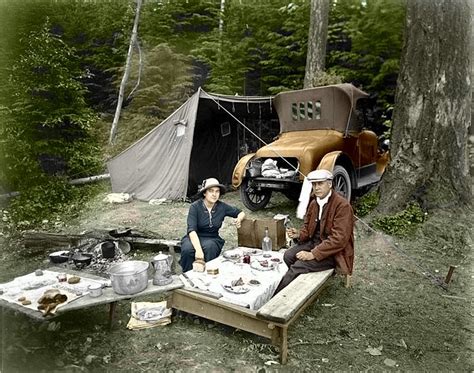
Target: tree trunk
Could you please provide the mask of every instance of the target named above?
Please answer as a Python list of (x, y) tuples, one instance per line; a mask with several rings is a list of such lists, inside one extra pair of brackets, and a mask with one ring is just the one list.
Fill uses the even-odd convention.
[(319, 74), (324, 71), (325, 66), (326, 48), (328, 27), (329, 5), (331, 0), (311, 0), (310, 24), (309, 28), (307, 57), (304, 82), (304, 88), (310, 88), (315, 86), (315, 82)]
[(136, 10), (133, 28), (128, 50), (125, 68), (119, 90), (119, 95), (116, 109), (113, 122), (111, 129), (109, 140), (109, 144), (113, 144), (115, 141), (117, 131), (118, 121), (120, 116), (126, 83), (128, 79), (130, 73), (131, 59), (134, 45), (136, 44), (138, 29), (139, 18), (142, 0), (137, 0)]
[(467, 150), (468, 131), (471, 119), (470, 54), (470, 36), (471, 30), (469, 0), (412, 0), (407, 2), (407, 12), (405, 41), (397, 87), (395, 108), (393, 117), (391, 163), (380, 185), (381, 196), (378, 211), (382, 213), (391, 213), (403, 209), (407, 203), (415, 198), (422, 202), (425, 208), (434, 208), (452, 205), (471, 203)]

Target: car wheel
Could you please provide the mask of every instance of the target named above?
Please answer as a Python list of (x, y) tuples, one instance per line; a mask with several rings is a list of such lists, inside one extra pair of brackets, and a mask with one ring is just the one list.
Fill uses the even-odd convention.
[(249, 179), (244, 179), (240, 187), (240, 193), (241, 199), (243, 203), (248, 209), (252, 211), (256, 211), (265, 207), (268, 203), (271, 197), (272, 191), (270, 190), (257, 190), (252, 187), (249, 182)]
[(335, 165), (333, 172), (333, 187), (335, 191), (336, 191), (349, 201), (351, 200), (351, 182), (350, 177), (348, 173), (345, 168), (339, 165)]

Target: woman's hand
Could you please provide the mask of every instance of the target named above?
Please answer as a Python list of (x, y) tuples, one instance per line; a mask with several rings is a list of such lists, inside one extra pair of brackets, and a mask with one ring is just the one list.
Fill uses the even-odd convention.
[(286, 231), (289, 237), (293, 239), (299, 237), (299, 230), (298, 230), (295, 228), (288, 228)]
[(245, 217), (245, 213), (243, 211), (239, 213), (236, 219), (234, 219), (234, 223), (237, 229), (241, 227), (241, 223), (242, 221)]

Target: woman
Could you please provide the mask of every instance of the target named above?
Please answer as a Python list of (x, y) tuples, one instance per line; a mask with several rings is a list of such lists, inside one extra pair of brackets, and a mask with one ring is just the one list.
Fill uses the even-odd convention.
[(224, 218), (228, 216), (235, 218), (234, 223), (238, 229), (245, 216), (244, 212), (219, 200), (220, 196), (225, 193), (225, 188), (216, 178), (210, 178), (203, 181), (199, 194), (201, 198), (191, 204), (188, 215), (187, 222), (187, 235), (183, 237), (181, 244), (181, 257), (180, 262), (183, 272), (191, 270), (194, 262), (200, 264), (196, 268), (200, 267), (204, 268), (204, 263), (209, 261), (219, 256), (225, 242), (219, 235), (219, 230), (222, 225)]

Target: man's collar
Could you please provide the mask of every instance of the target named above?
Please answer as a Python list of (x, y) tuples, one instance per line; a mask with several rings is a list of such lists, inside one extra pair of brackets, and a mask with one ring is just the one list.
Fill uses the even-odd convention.
[(322, 198), (316, 197), (317, 202), (321, 207), (321, 205), (325, 205), (328, 201), (330, 197), (332, 194), (332, 190), (330, 190), (328, 194), (327, 193), (326, 197)]

